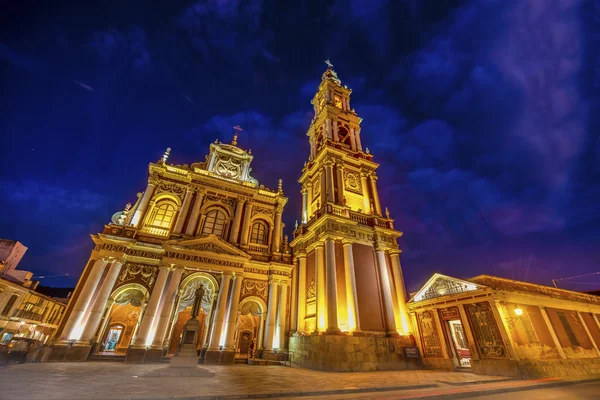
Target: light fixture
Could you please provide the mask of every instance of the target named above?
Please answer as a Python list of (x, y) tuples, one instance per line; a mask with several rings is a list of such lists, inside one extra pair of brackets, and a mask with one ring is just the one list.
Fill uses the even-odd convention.
[(514, 312), (517, 316), (521, 316), (523, 314), (523, 310), (520, 308), (516, 308), (515, 307)]

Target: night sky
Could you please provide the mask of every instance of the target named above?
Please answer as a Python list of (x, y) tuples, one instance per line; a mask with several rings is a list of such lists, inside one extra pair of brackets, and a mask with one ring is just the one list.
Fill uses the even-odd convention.
[[(352, 105), (363, 119), (362, 140), (380, 164), (378, 183), (383, 206), (389, 208), (401, 232), (402, 262), (408, 290), (415, 291), (434, 271), (464, 278), (484, 273), (551, 285), (550, 279), (600, 271), (600, 2), (519, 0), (454, 1), (428, 0), (278, 1), (231, 0), (199, 1), (33, 1), (3, 1), (0, 19), (0, 128), (3, 146), (0, 161), (0, 237), (19, 240), (30, 247), (19, 268), (49, 275), (70, 273), (69, 278), (42, 279), (43, 285), (74, 286), (93, 247), (89, 234), (100, 232), (113, 215), (145, 189), (148, 163), (158, 160), (168, 145), (172, 148), (170, 163), (181, 164), (203, 161), (213, 140), (231, 141), (233, 125), (242, 125), (239, 146), (254, 152), (253, 175), (266, 187), (276, 188), (279, 177), (290, 200), (283, 216), (290, 237), (295, 220), (300, 218), (300, 189), (297, 179), (309, 152), (306, 134), (313, 112), (310, 102), (329, 58), (343, 82), (353, 89)], [(580, 290), (600, 289), (600, 278), (580, 279), (564, 287)]]

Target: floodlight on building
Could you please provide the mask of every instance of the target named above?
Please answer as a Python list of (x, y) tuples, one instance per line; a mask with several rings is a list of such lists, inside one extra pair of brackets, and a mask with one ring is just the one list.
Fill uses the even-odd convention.
[(521, 316), (523, 314), (523, 310), (520, 308), (516, 308), (515, 307), (514, 312), (517, 316)]

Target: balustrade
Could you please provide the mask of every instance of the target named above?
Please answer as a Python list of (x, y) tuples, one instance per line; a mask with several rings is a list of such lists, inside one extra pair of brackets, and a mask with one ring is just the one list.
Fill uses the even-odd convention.
[(375, 226), (392, 229), (391, 221), (385, 218), (374, 215), (370, 215), (352, 211), (344, 207), (339, 206), (329, 203), (327, 203), (314, 212), (310, 220), (305, 224), (300, 225), (293, 233), (294, 237), (295, 238), (306, 233), (309, 226), (319, 219), (323, 214), (329, 214), (341, 217), (347, 218), (358, 223), (359, 224), (373, 227)]
[(165, 237), (169, 237), (170, 232), (169, 229), (165, 228), (150, 226), (145, 226), (142, 230), (142, 232), (150, 234), (156, 236)]

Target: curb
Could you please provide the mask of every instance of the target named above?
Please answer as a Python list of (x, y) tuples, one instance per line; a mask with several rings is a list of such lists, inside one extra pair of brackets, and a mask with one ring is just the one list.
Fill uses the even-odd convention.
[(318, 391), (308, 391), (288, 392), (239, 395), (207, 396), (185, 397), (153, 398), (141, 398), (135, 397), (135, 400), (220, 400), (253, 399), (292, 397), (321, 396), (347, 394), (370, 393), (406, 390), (426, 389), (440, 387), (436, 384), (421, 384), (417, 385), (411, 385), (397, 386), (364, 388)]
[(572, 380), (562, 381), (547, 383), (541, 383), (524, 386), (510, 387), (487, 389), (480, 389), (471, 391), (447, 393), (442, 393), (432, 394), (424, 393), (420, 395), (398, 397), (398, 399), (407, 400), (439, 399), (455, 399), (489, 395), (525, 391), (566, 386), (584, 383), (600, 382), (600, 378), (592, 378), (594, 379)]

